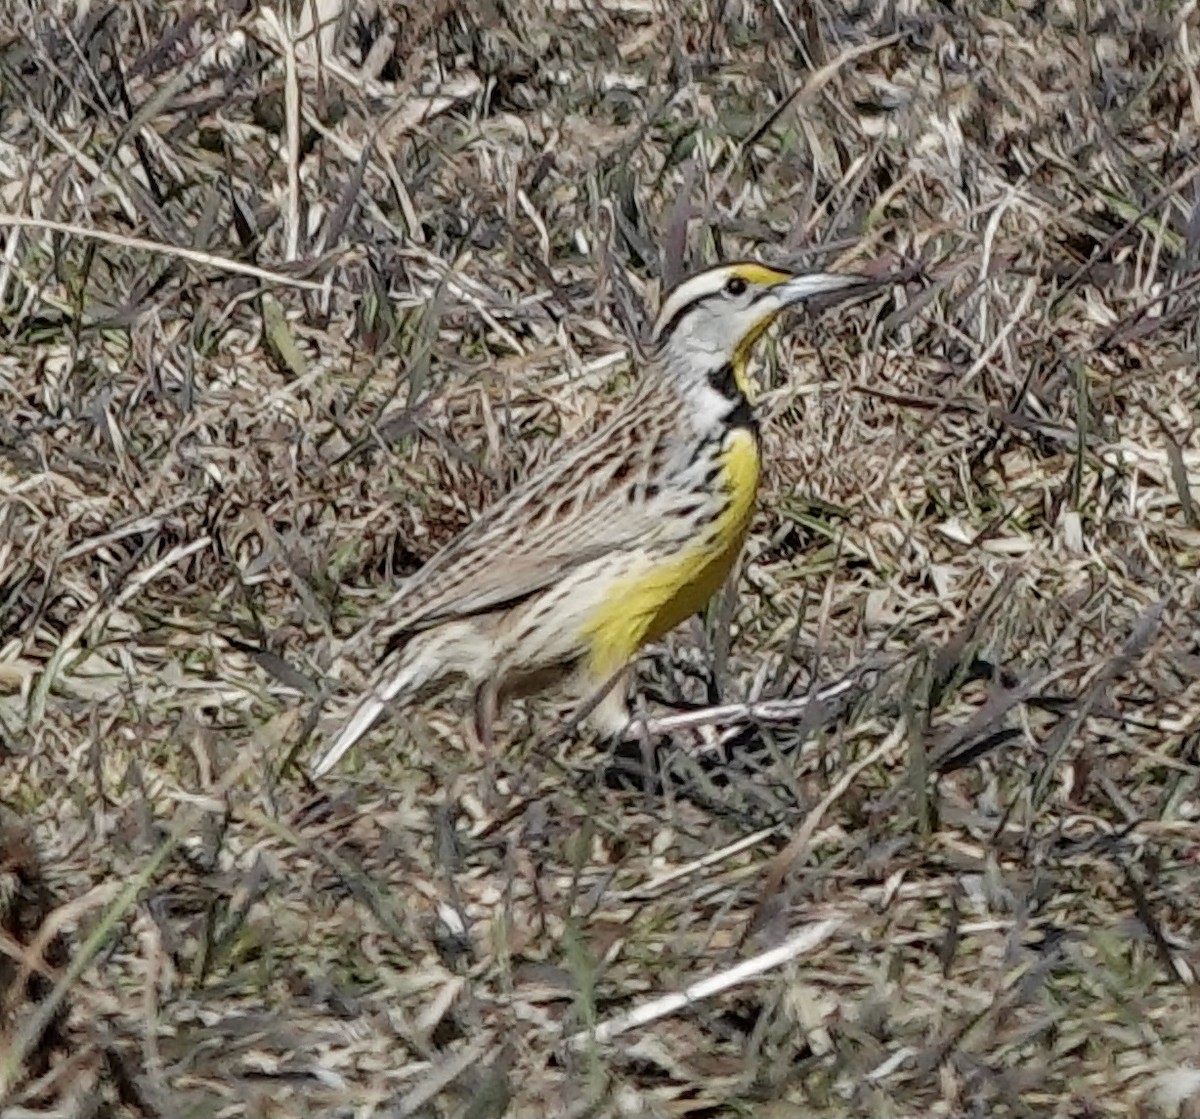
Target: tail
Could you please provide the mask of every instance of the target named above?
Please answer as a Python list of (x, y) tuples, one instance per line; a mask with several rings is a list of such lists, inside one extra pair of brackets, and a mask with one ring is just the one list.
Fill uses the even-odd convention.
[(386, 677), (377, 677), (369, 693), (360, 700), (350, 717), (318, 760), (312, 772), (314, 778), (320, 778), (330, 771), (350, 748), (368, 731), (389, 703), (420, 686), (423, 681), (419, 672), (415, 671), (421, 665), (415, 664), (401, 667)]
[(358, 703), (349, 718), (319, 758), (312, 772), (315, 779), (324, 776), (338, 763), (345, 753), (365, 735), (388, 705), (405, 699), (448, 676), (467, 672), (479, 650), (472, 639), (475, 635), (474, 626), (451, 624), (418, 637), (414, 644), (404, 646), (385, 659), (374, 673), (369, 691)]

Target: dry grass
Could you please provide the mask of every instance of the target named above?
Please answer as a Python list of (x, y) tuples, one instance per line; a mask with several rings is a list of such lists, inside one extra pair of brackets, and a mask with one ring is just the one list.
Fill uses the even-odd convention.
[[(1200, 21), (1193, 5), (1062, 0), (1045, 6), (532, 0), (356, 8), (315, 45), (301, 13), (144, 0), (108, 7), (18, 2), (0, 38), (0, 488), (0, 1072), (6, 1115), (816, 1115), (1140, 1116), (1196, 1113), (1200, 699), (1200, 412), (1196, 320), (1200, 282)], [(793, 324), (766, 362), (769, 478), (733, 621), (720, 612), (646, 656), (645, 693), (707, 702), (803, 696), (882, 655), (886, 666), (841, 699), (741, 733), (722, 766), (678, 760), (657, 794), (610, 790), (596, 744), (563, 735), (552, 703), (511, 712), (499, 759), (474, 757), (452, 704), (393, 721), (318, 791), (304, 779), (318, 700), (331, 675), (354, 682), (339, 642), (393, 586), (534, 459), (611, 407), (627, 387), (624, 351), (665, 269), (742, 254), (906, 275), (860, 307)], [(627, 1014), (750, 962), (762, 971), (618, 1032)]]

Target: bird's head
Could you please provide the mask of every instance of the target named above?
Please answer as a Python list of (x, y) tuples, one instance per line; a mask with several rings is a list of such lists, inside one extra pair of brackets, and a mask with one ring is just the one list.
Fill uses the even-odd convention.
[(745, 369), (750, 350), (783, 309), (811, 298), (860, 288), (871, 281), (861, 275), (825, 273), (797, 274), (752, 262), (737, 262), (710, 268), (686, 279), (666, 294), (650, 340), (671, 374), (685, 380), (701, 380), (728, 399), (732, 408), (754, 398)]

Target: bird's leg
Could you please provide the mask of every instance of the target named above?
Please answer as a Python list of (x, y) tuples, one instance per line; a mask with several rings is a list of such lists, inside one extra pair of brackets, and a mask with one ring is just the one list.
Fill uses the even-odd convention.
[[(608, 787), (639, 790), (649, 795), (662, 795), (668, 781), (680, 793), (690, 779), (678, 763), (688, 760), (701, 765), (717, 763), (722, 756), (713, 751), (720, 737), (715, 728), (704, 725), (677, 728), (671, 726), (672, 716), (649, 718), (643, 708), (631, 717), (623, 704), (624, 726), (611, 736), (610, 758), (605, 770), (605, 781)], [(676, 711), (687, 712), (700, 709), (702, 705), (685, 704), (677, 705)]]
[(476, 689), (474, 700), (474, 715), (473, 722), (476, 738), (485, 753), (491, 756), (494, 752), (494, 726), (498, 711), (498, 702), (497, 689), (494, 681), (488, 679)]
[(591, 708), (586, 717), (591, 726), (607, 737), (614, 738), (624, 735), (630, 726), (631, 718), (626, 696), (631, 669), (627, 667), (605, 683), (605, 692)]
[(608, 738), (610, 746), (609, 762), (605, 767), (605, 781), (610, 787), (642, 790), (649, 795), (660, 789), (659, 774), (662, 760), (661, 749), (649, 732), (644, 713), (632, 714), (627, 701), (627, 690), (632, 668), (628, 667), (609, 683), (608, 690), (588, 716), (589, 722)]
[(484, 766), (479, 774), (479, 799), (490, 812), (497, 813), (503, 805), (504, 799), (497, 790), (497, 773), (499, 766), (499, 759), (496, 753), (496, 720), (499, 704), (496, 682), (486, 679), (475, 691), (475, 708), (474, 717), (475, 739), (484, 754)]

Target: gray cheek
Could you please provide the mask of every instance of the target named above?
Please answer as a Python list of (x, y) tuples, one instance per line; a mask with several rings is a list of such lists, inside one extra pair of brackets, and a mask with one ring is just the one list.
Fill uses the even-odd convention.
[(723, 351), (717, 339), (702, 329), (696, 329), (687, 340), (686, 347), (681, 347), (682, 355), (687, 362), (708, 365), (717, 354)]
[(695, 340), (694, 349), (709, 358), (726, 353), (728, 349), (727, 341), (720, 336), (716, 323), (705, 324), (707, 329), (699, 332)]

